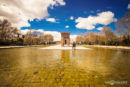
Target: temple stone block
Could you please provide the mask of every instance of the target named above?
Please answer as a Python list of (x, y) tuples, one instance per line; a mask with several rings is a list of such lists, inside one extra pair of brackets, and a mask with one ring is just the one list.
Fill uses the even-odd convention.
[(70, 32), (61, 32), (61, 46), (70, 46)]

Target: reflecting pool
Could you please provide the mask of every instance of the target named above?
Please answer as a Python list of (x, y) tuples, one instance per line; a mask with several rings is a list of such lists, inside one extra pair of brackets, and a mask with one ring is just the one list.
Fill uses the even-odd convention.
[(25, 48), (5, 49), (0, 49), (0, 87), (130, 87), (129, 83), (130, 81), (130, 50), (123, 49), (119, 49), (99, 48), (91, 48), (91, 50), (43, 50), (39, 49), (42, 47), (27, 47), (29, 48)]

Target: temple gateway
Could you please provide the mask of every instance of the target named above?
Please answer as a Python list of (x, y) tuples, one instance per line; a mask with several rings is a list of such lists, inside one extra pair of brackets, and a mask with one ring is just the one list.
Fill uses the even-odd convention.
[(70, 32), (61, 32), (61, 46), (70, 46)]

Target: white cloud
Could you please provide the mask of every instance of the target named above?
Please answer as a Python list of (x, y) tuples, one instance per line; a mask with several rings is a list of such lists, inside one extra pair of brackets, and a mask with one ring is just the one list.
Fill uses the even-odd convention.
[(58, 4), (62, 5), (66, 5), (67, 4), (63, 1), (65, 0), (54, 0), (58, 3), (55, 4), (59, 5)]
[(70, 20), (74, 20), (74, 17), (72, 16), (71, 15)]
[(56, 23), (56, 19), (54, 18), (48, 18), (45, 20), (51, 22)]
[(60, 41), (61, 40), (61, 36), (60, 32), (54, 31), (45, 31), (42, 29), (24, 29), (26, 30), (21, 30), (21, 32), (23, 35), (28, 34), (26, 33), (30, 30), (32, 30), (33, 33), (33, 31), (40, 32), (46, 34), (50, 34), (54, 37), (54, 41)]
[(97, 30), (101, 31), (103, 28), (104, 27), (98, 27)]
[(44, 31), (45, 34), (50, 34), (54, 37), (54, 41), (60, 41), (61, 40), (61, 36), (60, 32), (54, 31)]
[(35, 31), (39, 32), (44, 32), (44, 30), (42, 29), (39, 29)]
[[(54, 39), (54, 41), (61, 41), (61, 33), (56, 31), (44, 31), (45, 34), (49, 34), (53, 35)], [(70, 40), (72, 41), (76, 41), (76, 39), (77, 35), (70, 35)]]
[(66, 24), (65, 28), (69, 28), (68, 24), (67, 26)]
[(76, 41), (76, 39), (77, 35), (70, 35), (71, 42)]
[(26, 35), (24, 34), (28, 34), (26, 33), (30, 30), (26, 29), (25, 30), (21, 30), (21, 34)]
[[(45, 31), (42, 29), (31, 29), (32, 31), (33, 33), (33, 31), (42, 32), (45, 34), (50, 34), (54, 37), (54, 41), (61, 41), (61, 33), (57, 31)], [(70, 37), (71, 41), (75, 41), (76, 40), (76, 36), (78, 35), (70, 35)], [(30, 29), (24, 29), (26, 30), (21, 30), (21, 32), (24, 36)]]
[(25, 35), (25, 33), (26, 35), (28, 31), (31, 30), (32, 32), (36, 31), (37, 32), (44, 32), (44, 30), (42, 29), (24, 29), (26, 30), (21, 30), (21, 34)]
[(130, 4), (128, 4), (128, 9), (130, 9)]
[(49, 16), (48, 9), (50, 7), (58, 6), (61, 5), (65, 5), (66, 3), (62, 0), (0, 0), (0, 19), (6, 18), (7, 19), (14, 25), (12, 26), (20, 27), (18, 28), (25, 26), (30, 26), (30, 23), (29, 25), (28, 20), (32, 20), (31, 21), (35, 19), (41, 20), (42, 19)]
[(90, 30), (94, 29), (97, 24), (107, 25), (113, 22), (116, 22), (118, 20), (114, 18), (114, 13), (110, 12), (112, 11), (108, 11), (106, 12), (98, 13), (97, 16), (88, 16), (87, 18), (79, 17), (78, 20), (77, 18), (75, 22), (79, 24), (76, 25), (77, 28), (81, 29), (85, 29)]

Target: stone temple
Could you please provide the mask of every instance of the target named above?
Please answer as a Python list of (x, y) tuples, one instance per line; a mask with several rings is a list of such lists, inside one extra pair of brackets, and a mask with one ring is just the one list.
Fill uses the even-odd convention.
[(61, 32), (61, 46), (68, 46), (69, 48), (70, 44), (70, 32)]

